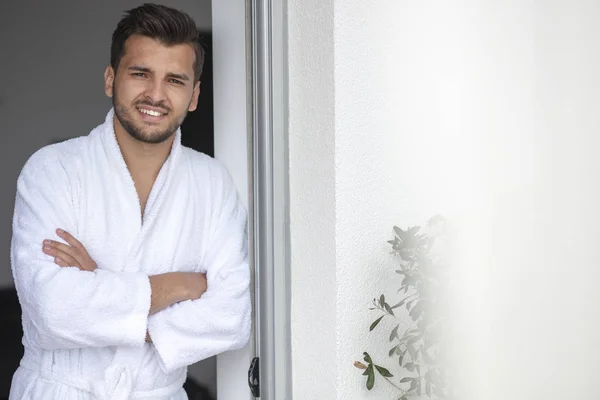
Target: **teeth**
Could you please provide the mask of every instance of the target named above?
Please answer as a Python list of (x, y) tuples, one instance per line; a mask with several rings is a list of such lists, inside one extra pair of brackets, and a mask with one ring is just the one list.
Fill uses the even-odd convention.
[(155, 111), (139, 108), (139, 110), (143, 113), (147, 114), (148, 115), (155, 116), (159, 116), (164, 115), (160, 113)]

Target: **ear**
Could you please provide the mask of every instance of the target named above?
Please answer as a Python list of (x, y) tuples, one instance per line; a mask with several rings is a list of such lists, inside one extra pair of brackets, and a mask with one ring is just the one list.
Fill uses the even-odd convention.
[(104, 83), (105, 93), (108, 97), (112, 97), (113, 95), (113, 88), (115, 75), (115, 71), (113, 70), (112, 66), (109, 65), (106, 69), (104, 75)]
[(189, 106), (188, 109), (189, 112), (196, 110), (198, 103), (198, 99), (200, 92), (200, 81), (199, 81), (195, 84), (194, 88), (191, 101)]

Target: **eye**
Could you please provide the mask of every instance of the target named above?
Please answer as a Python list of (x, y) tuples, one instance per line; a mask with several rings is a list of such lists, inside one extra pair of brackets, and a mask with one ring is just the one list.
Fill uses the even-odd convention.
[(185, 84), (181, 81), (176, 79), (170, 79), (169, 81), (178, 85), (183, 85)]
[(135, 72), (131, 74), (134, 76), (142, 77), (146, 77), (146, 74), (142, 72)]

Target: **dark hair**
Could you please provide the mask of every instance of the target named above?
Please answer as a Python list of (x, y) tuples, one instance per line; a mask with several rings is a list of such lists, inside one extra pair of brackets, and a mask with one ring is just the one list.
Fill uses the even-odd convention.
[(181, 11), (161, 5), (153, 4), (145, 4), (136, 8), (126, 11), (125, 15), (119, 22), (112, 36), (111, 53), (111, 66), (116, 71), (125, 51), (125, 42), (132, 35), (140, 35), (158, 40), (168, 46), (188, 43), (192, 45), (195, 51), (196, 58), (194, 64), (195, 81), (199, 80), (201, 75), (204, 61), (205, 53), (200, 41), (199, 31), (193, 19), (187, 14)]

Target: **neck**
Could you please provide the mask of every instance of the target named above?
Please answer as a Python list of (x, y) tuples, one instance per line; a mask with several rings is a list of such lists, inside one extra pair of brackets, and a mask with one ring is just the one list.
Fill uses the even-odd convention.
[(144, 143), (134, 138), (126, 132), (115, 115), (113, 123), (116, 138), (125, 162), (134, 180), (138, 177), (150, 177), (154, 180), (158, 174), (162, 166), (168, 157), (170, 152), (176, 135), (161, 143)]

